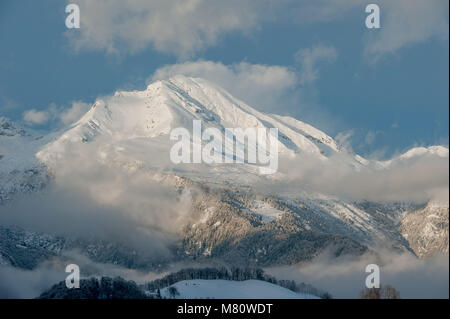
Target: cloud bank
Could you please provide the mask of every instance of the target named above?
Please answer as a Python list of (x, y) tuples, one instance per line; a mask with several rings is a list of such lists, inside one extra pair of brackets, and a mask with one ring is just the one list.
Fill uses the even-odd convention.
[(309, 262), (301, 265), (267, 269), (267, 272), (275, 276), (279, 279), (286, 279), (309, 283), (316, 287), (330, 292), (334, 298), (359, 298), (360, 291), (364, 289), (366, 276), (365, 269), (368, 264), (377, 264), (380, 268), (380, 285), (390, 285), (400, 292), (400, 298), (418, 298), (422, 299), (433, 298), (440, 298), (447, 299), (449, 295), (449, 263), (448, 256), (439, 256), (429, 259), (418, 259), (410, 254), (397, 254), (390, 252), (383, 252), (381, 259), (374, 256), (364, 255), (359, 258), (343, 257), (337, 258), (326, 252)]
[[(286, 20), (293, 24), (323, 24), (344, 19), (350, 15), (361, 17), (361, 27), (366, 16), (365, 8), (368, 3), (361, 0), (338, 1), (328, 0), (309, 1), (305, 0), (298, 1), (292, 0), (275, 1), (271, 0), (232, 0), (228, 1), (212, 0), (175, 0), (171, 1), (161, 0), (148, 1), (144, 0), (130, 0), (116, 1), (100, 0), (96, 1), (78, 0), (81, 12), (81, 27), (77, 33), (67, 33), (71, 45), (76, 51), (85, 50), (103, 51), (112, 54), (133, 54), (148, 48), (180, 57), (188, 57), (208, 47), (216, 45), (223, 36), (234, 32), (249, 35), (262, 27), (266, 21)], [(444, 0), (423, 1), (419, 0), (382, 0), (377, 3), (381, 10), (381, 29), (374, 32), (366, 31), (364, 42), (364, 51), (373, 62), (383, 55), (393, 53), (404, 47), (424, 42), (433, 38), (448, 40), (448, 1)]]
[(448, 205), (449, 173), (449, 158), (447, 149), (447, 155), (429, 153), (409, 158), (398, 157), (388, 162), (368, 161), (365, 166), (359, 164), (353, 155), (344, 151), (334, 155), (325, 161), (318, 161), (316, 157), (311, 157), (306, 154), (300, 154), (294, 159), (282, 157), (279, 161), (279, 172), (283, 174), (283, 179), (276, 181), (272, 181), (268, 184), (255, 185), (262, 191), (266, 188), (273, 192), (277, 192), (281, 194), (290, 194), (294, 188), (303, 191), (314, 192), (352, 201), (397, 202), (410, 202), (421, 204), (431, 200)]
[(89, 109), (91, 105), (87, 103), (80, 101), (72, 101), (70, 106), (67, 107), (63, 106), (58, 106), (53, 103), (49, 105), (46, 109), (40, 110), (32, 109), (28, 110), (23, 113), (23, 119), (26, 124), (31, 126), (40, 125), (44, 125), (50, 123), (54, 123), (57, 127), (63, 125), (67, 126), (80, 119)]
[(161, 0), (132, 0), (114, 1), (102, 0), (96, 1), (82, 0), (78, 2), (81, 12), (81, 26), (79, 36), (70, 36), (70, 42), (77, 49), (100, 50), (115, 54), (123, 52), (134, 54), (150, 46), (160, 52), (173, 54), (177, 56), (188, 56), (211, 45), (215, 45), (222, 35), (232, 32), (238, 32), (247, 33), (257, 28), (263, 19), (270, 16), (270, 6), (275, 2), (268, 0), (257, 1), (241, 0), (222, 1), (218, 0), (175, 0), (171, 1)]
[(114, 152), (101, 140), (87, 144), (81, 143), (77, 145), (73, 144), (65, 150), (62, 156), (50, 166), (50, 173), (55, 176), (51, 183), (42, 192), (25, 195), (18, 199), (0, 207), (0, 225), (15, 225), (28, 230), (73, 238), (98, 239), (116, 243), (127, 243), (131, 247), (140, 250), (144, 255), (165, 256), (171, 255), (168, 247), (176, 241), (179, 229), (184, 223), (190, 208), (190, 193), (179, 193), (175, 187), (160, 180), (145, 169), (138, 169), (139, 163), (135, 168), (131, 162), (126, 165), (112, 161), (103, 161), (102, 158), (115, 158), (106, 156), (107, 152)]

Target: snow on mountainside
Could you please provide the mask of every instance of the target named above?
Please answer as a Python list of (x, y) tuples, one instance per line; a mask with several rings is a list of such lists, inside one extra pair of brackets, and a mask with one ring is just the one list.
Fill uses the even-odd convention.
[(419, 156), (428, 155), (437, 155), (441, 157), (448, 157), (449, 155), (449, 149), (441, 146), (432, 146), (427, 148), (423, 147), (420, 147), (414, 148), (406, 152), (399, 157), (401, 159), (407, 159)]
[(43, 146), (47, 142), (46, 138), (27, 132), (23, 129), (18, 127), (11, 121), (3, 117), (0, 117), (0, 204), (9, 199), (15, 194), (25, 193), (41, 189), (45, 186), (49, 178), (46, 173), (45, 166), (34, 156)]
[[(203, 129), (213, 126), (223, 132), (225, 128), (278, 128), (279, 152), (282, 157), (295, 158), (307, 154), (315, 163), (333, 161), (335, 156), (343, 153), (331, 137), (309, 125), (290, 117), (264, 114), (255, 110), (217, 86), (202, 79), (177, 76), (168, 80), (152, 83), (144, 91), (116, 92), (113, 96), (97, 100), (83, 117), (61, 133), (37, 138), (24, 132), (5, 119), (0, 121), (0, 203), (16, 194), (39, 190), (49, 182), (48, 174), (59, 174), (54, 168), (59, 164), (67, 165), (75, 149), (77, 154), (85, 152), (83, 160), (100, 163), (124, 173), (139, 173), (140, 178), (168, 182), (182, 194), (187, 194), (192, 198), (188, 212), (192, 218), (182, 228), (174, 255), (181, 260), (209, 261), (217, 259), (239, 264), (264, 266), (295, 263), (312, 259), (329, 247), (333, 247), (335, 256), (346, 254), (358, 255), (381, 246), (415, 253), (420, 256), (427, 256), (437, 251), (448, 252), (448, 233), (434, 230), (442, 228), (440, 222), (423, 225), (433, 230), (423, 233), (413, 225), (414, 214), (430, 216), (439, 211), (439, 220), (448, 221), (448, 204), (430, 208), (421, 213), (422, 207), (407, 203), (357, 203), (320, 194), (313, 194), (293, 188), (288, 197), (268, 189), (263, 195), (251, 187), (266, 179), (284, 178), (280, 173), (264, 177), (259, 175), (254, 166), (248, 164), (232, 165), (202, 165), (201, 169), (170, 165), (169, 150), (174, 142), (169, 140), (169, 134), (173, 128), (183, 127), (192, 132), (192, 120), (201, 120)], [(448, 159), (448, 148), (438, 146), (427, 148), (417, 148), (387, 162), (374, 162), (355, 155), (344, 157), (349, 167), (358, 168), (373, 165), (374, 169), (384, 169), (398, 162), (435, 154)], [(0, 243), (0, 260), (14, 260), (22, 257), (22, 251), (14, 248), (14, 242), (5, 247)], [(144, 269), (144, 262), (128, 262), (124, 256), (118, 263)], [(92, 258), (110, 262), (115, 250), (108, 251), (108, 258), (91, 254)], [(75, 160), (75, 165), (83, 165)], [(33, 247), (40, 251), (42, 247)]]
[(449, 248), (449, 208), (442, 205), (431, 202), (427, 206), (414, 212), (407, 214), (401, 223), (401, 231), (404, 237), (409, 241), (410, 245), (416, 254), (421, 257), (429, 257), (437, 253), (441, 253), (448, 254)]
[(267, 115), (259, 112), (233, 97), (222, 89), (202, 79), (178, 76), (166, 81), (159, 81), (149, 85), (145, 91), (121, 92), (116, 92), (113, 97), (97, 101), (86, 114), (59, 138), (38, 153), (38, 157), (44, 161), (48, 161), (60, 152), (64, 151), (65, 146), (74, 142), (88, 142), (100, 136), (109, 138), (113, 142), (142, 138), (151, 138), (168, 135), (171, 130), (178, 127), (183, 127), (191, 130), (193, 120), (201, 120), (203, 128), (212, 127), (218, 128), (222, 132), (227, 128), (267, 128), (276, 127), (279, 131), (279, 153), (293, 154), (303, 152), (316, 155), (322, 159), (338, 151), (336, 144), (333, 139), (322, 132), (306, 124), (292, 118)]
[(164, 298), (171, 298), (172, 296), (169, 291), (170, 287), (175, 287), (179, 294), (174, 297), (177, 299), (203, 299), (207, 298), (218, 299), (319, 299), (318, 297), (311, 295), (295, 292), (280, 286), (268, 282), (257, 280), (236, 281), (224, 280), (187, 280), (178, 282), (167, 288), (161, 289), (161, 296)]
[(431, 146), (429, 147), (416, 147), (409, 150), (402, 154), (391, 159), (386, 161), (382, 161), (377, 163), (378, 164), (385, 168), (397, 163), (409, 161), (420, 158), (423, 158), (431, 156), (435, 156), (443, 158), (449, 158), (449, 149), (445, 147), (441, 146)]

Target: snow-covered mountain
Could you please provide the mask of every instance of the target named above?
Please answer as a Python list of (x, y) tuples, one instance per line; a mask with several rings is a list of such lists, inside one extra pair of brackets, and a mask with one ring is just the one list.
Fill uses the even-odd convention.
[[(448, 252), (448, 232), (435, 231), (436, 224), (425, 224), (432, 230), (424, 232), (422, 228), (411, 222), (418, 215), (431, 221), (438, 211), (440, 220), (448, 221), (448, 204), (378, 203), (371, 201), (354, 201), (309, 191), (307, 187), (300, 189), (293, 187), (283, 194), (270, 187), (270, 182), (283, 180), (290, 173), (280, 172), (262, 177), (253, 164), (191, 165), (175, 166), (169, 159), (170, 149), (174, 142), (169, 139), (172, 129), (182, 127), (191, 131), (193, 120), (201, 120), (203, 128), (214, 127), (224, 132), (226, 128), (278, 128), (279, 157), (291, 160), (306, 157), (317, 164), (331, 162), (338, 158), (354, 171), (369, 167), (374, 170), (384, 170), (400, 162), (432, 155), (448, 159), (448, 149), (444, 147), (416, 148), (389, 161), (381, 162), (368, 160), (340, 149), (331, 137), (312, 126), (290, 117), (265, 114), (257, 111), (210, 82), (201, 79), (177, 76), (168, 80), (153, 82), (144, 91), (117, 92), (112, 96), (97, 100), (83, 117), (61, 132), (41, 137), (17, 128), (14, 124), (2, 117), (0, 124), (0, 202), (11, 199), (24, 192), (39, 191), (58, 176), (61, 167), (81, 167), (89, 161), (129, 175), (172, 186), (179, 194), (191, 198), (187, 209), (189, 216), (178, 232), (179, 240), (172, 260), (188, 260), (203, 261), (220, 260), (232, 263), (263, 266), (295, 263), (312, 259), (330, 247), (336, 256), (376, 251), (380, 246), (427, 256), (437, 252)], [(16, 251), (13, 244), (0, 243), (0, 259), (5, 263), (15, 258)], [(130, 263), (111, 252), (109, 262), (142, 267), (145, 263), (138, 261)], [(91, 258), (103, 261), (98, 255), (87, 253), (87, 245), (80, 245)], [(65, 246), (61, 246), (53, 255), (63, 253)], [(45, 246), (54, 239), (46, 237)], [(38, 237), (47, 235), (32, 233)], [(262, 191), (260, 185), (266, 185)]]
[(86, 114), (59, 138), (39, 153), (39, 158), (45, 160), (50, 158), (62, 150), (64, 146), (72, 142), (88, 142), (101, 136), (113, 141), (121, 141), (142, 138), (152, 138), (168, 135), (172, 129), (179, 127), (192, 128), (192, 120), (201, 120), (204, 127), (215, 127), (224, 132), (225, 128), (269, 128), (276, 127), (279, 131), (279, 152), (292, 154), (304, 152), (317, 155), (318, 158), (324, 158), (338, 151), (337, 145), (331, 137), (309, 125), (292, 118), (260, 113), (213, 84), (201, 79), (178, 76), (166, 81), (158, 81), (150, 85), (144, 91), (122, 92), (116, 92), (112, 98), (98, 100)]
[[(53, 142), (46, 145), (36, 154), (40, 161), (50, 166), (76, 145), (98, 141), (102, 141), (101, 155), (105, 161), (126, 163), (168, 172), (176, 170), (183, 176), (217, 181), (218, 178), (233, 183), (244, 183), (256, 178), (254, 174), (258, 167), (247, 162), (243, 165), (202, 165), (199, 175), (196, 167), (179, 165), (175, 167), (170, 163), (170, 149), (174, 142), (170, 140), (170, 132), (176, 128), (186, 128), (192, 135), (193, 127), (193, 120), (200, 120), (203, 131), (208, 128), (215, 128), (220, 131), (224, 146), (223, 153), (229, 152), (235, 157), (239, 156), (235, 150), (227, 148), (227, 140), (231, 139), (225, 134), (225, 128), (262, 128), (269, 129), (274, 127), (278, 129), (278, 151), (280, 156), (290, 158), (303, 154), (316, 158), (322, 162), (339, 151), (335, 141), (324, 133), (307, 124), (292, 118), (265, 114), (257, 111), (210, 82), (200, 79), (177, 76), (165, 81), (158, 81), (150, 85), (143, 91), (117, 92), (111, 97), (97, 100), (89, 111)], [(266, 145), (260, 145), (259, 141), (255, 141), (256, 149), (261, 148), (266, 149)], [(245, 143), (244, 138), (236, 137), (236, 143)], [(351, 165), (360, 165), (355, 157)], [(254, 145), (249, 141), (248, 148), (254, 150)]]
[(449, 221), (448, 208), (441, 204), (430, 202), (424, 207), (405, 216), (401, 223), (401, 231), (403, 235), (408, 241), (410, 246), (419, 257), (428, 257), (433, 255), (434, 253), (439, 252), (448, 254), (449, 248)]

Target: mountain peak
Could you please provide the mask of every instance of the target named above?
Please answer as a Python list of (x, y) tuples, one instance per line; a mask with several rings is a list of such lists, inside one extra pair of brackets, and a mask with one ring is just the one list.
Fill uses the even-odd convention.
[(70, 143), (89, 142), (101, 137), (114, 141), (122, 141), (140, 138), (153, 138), (161, 136), (168, 136), (172, 129), (180, 127), (192, 130), (193, 120), (201, 120), (203, 128), (214, 127), (224, 132), (226, 128), (240, 128), (244, 130), (248, 128), (277, 128), (279, 133), (279, 152), (292, 154), (305, 152), (324, 159), (338, 151), (336, 144), (332, 138), (312, 126), (290, 117), (266, 114), (256, 110), (215, 84), (200, 78), (194, 78), (178, 75), (166, 80), (157, 81), (151, 84), (143, 91), (118, 91), (112, 96), (97, 100), (90, 110), (77, 122), (70, 127), (64, 134), (47, 148), (50, 153), (55, 152), (64, 144)]

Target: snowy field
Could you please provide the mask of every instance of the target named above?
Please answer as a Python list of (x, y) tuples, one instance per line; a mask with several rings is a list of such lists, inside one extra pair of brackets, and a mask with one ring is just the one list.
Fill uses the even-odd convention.
[[(204, 299), (208, 298), (217, 299), (318, 299), (318, 297), (311, 295), (294, 292), (288, 289), (264, 281), (254, 280), (239, 281), (219, 280), (188, 280), (178, 282), (171, 286), (176, 288), (179, 294), (174, 298), (181, 299)], [(167, 298), (172, 297), (169, 291), (169, 287), (161, 289), (161, 296)]]

